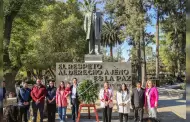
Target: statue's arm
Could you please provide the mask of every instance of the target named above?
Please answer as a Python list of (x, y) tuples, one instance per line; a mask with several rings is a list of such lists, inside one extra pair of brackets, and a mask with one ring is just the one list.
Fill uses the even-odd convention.
[(87, 16), (85, 16), (84, 23), (84, 29), (86, 33), (87, 31), (87, 26), (88, 20)]

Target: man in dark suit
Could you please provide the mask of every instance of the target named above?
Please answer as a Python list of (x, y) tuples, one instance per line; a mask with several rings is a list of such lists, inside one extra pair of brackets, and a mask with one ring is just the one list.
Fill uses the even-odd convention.
[(70, 99), (72, 107), (72, 118), (73, 122), (75, 122), (76, 118), (78, 114), (79, 104), (79, 100), (78, 96), (77, 87), (78, 86), (77, 83), (77, 79), (75, 78), (73, 78), (73, 85), (71, 86), (71, 90)]
[(144, 111), (143, 109), (145, 101), (145, 91), (141, 86), (141, 82), (137, 82), (136, 85), (136, 89), (135, 87), (132, 91), (131, 98), (131, 104), (134, 110), (135, 115), (134, 116), (135, 120), (134, 118), (134, 121), (137, 122), (138, 118), (138, 113), (139, 115), (139, 122), (142, 122)]

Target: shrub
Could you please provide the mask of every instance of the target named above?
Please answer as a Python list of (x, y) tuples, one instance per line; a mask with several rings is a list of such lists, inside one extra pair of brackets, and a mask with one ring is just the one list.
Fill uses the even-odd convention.
[(99, 93), (98, 89), (98, 85), (97, 83), (90, 80), (85, 80), (81, 82), (78, 87), (79, 100), (86, 104), (94, 104), (98, 98), (98, 91)]

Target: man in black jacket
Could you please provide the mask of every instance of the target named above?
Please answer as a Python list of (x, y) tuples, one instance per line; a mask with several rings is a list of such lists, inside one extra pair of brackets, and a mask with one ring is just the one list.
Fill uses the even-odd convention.
[(135, 87), (132, 91), (131, 100), (131, 104), (134, 110), (135, 115), (134, 116), (135, 119), (133, 120), (136, 122), (138, 119), (138, 113), (139, 115), (139, 122), (142, 122), (144, 111), (143, 109), (145, 101), (145, 91), (141, 86), (141, 82), (137, 82), (136, 85), (136, 89)]
[(55, 122), (56, 107), (56, 87), (54, 86), (54, 82), (53, 81), (49, 81), (49, 87), (47, 89), (47, 93), (46, 100), (47, 104), (48, 118), (48, 122)]
[(79, 100), (77, 90), (77, 79), (75, 78), (73, 78), (73, 85), (71, 86), (71, 90), (70, 99), (72, 107), (72, 120), (75, 122), (76, 118), (78, 114), (79, 104)]

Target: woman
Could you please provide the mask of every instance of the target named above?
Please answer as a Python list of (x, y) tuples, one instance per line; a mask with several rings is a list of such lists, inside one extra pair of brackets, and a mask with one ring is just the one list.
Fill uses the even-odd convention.
[(49, 82), (49, 87), (47, 89), (47, 93), (46, 100), (47, 104), (48, 118), (48, 122), (55, 122), (55, 118), (56, 108), (56, 87), (54, 86), (54, 82), (52, 81)]
[(113, 95), (111, 89), (109, 89), (109, 85), (108, 82), (105, 82), (104, 85), (104, 89), (101, 90), (99, 95), (101, 102), (101, 104), (100, 102), (102, 109), (103, 107), (103, 122), (111, 122), (111, 118), (112, 114), (113, 103), (112, 99)]
[(152, 81), (150, 80), (148, 80), (146, 85), (145, 96), (145, 106), (148, 110), (149, 117), (153, 118), (157, 118), (157, 113), (158, 99), (158, 91), (156, 87), (154, 86)]
[(60, 122), (65, 122), (66, 120), (66, 115), (67, 103), (68, 105), (67, 101), (67, 97), (68, 95), (65, 89), (65, 85), (63, 81), (62, 80), (58, 89), (57, 88), (56, 97), (56, 103), (58, 107), (58, 112), (60, 120)]
[(123, 115), (125, 119), (125, 122), (129, 121), (128, 120), (128, 114), (130, 111), (130, 100), (131, 102), (129, 91), (127, 88), (127, 86), (124, 82), (121, 87), (120, 91), (117, 92), (117, 103), (119, 107), (119, 111), (117, 112), (119, 112), (119, 116), (120, 122), (123, 122)]

